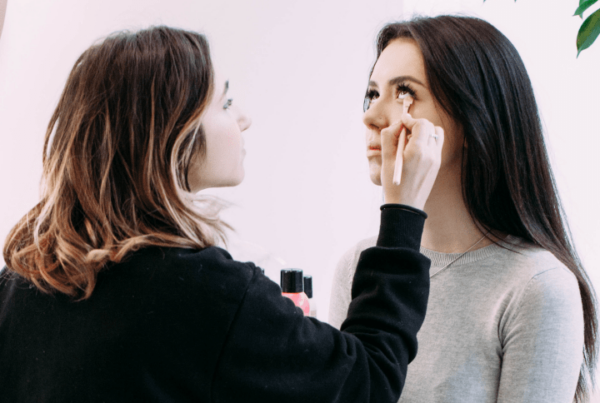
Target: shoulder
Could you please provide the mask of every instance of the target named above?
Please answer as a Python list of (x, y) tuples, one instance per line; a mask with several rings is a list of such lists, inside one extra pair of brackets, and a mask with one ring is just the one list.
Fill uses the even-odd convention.
[[(561, 316), (567, 317), (582, 311), (582, 305), (578, 281), (574, 273), (568, 268), (550, 252), (534, 245), (520, 241), (513, 252), (508, 251), (503, 252), (506, 256), (504, 264), (506, 269), (505, 277), (509, 277), (509, 281), (513, 283), (513, 296), (507, 310), (515, 315), (523, 315), (527, 312), (539, 314), (543, 312), (545, 317), (553, 317), (556, 321)], [(578, 319), (581, 315), (575, 315)]]
[(560, 283), (564, 281), (568, 283), (572, 286), (577, 284), (577, 280), (574, 274), (557, 258), (551, 252), (516, 237), (511, 237), (507, 243), (502, 244), (505, 248), (498, 253), (493, 260), (494, 265), (507, 275), (523, 284), (528, 283), (533, 280), (544, 280), (544, 282), (550, 282), (555, 281)]
[(338, 262), (336, 273), (337, 277), (342, 276), (348, 278), (351, 283), (361, 252), (367, 249), (376, 246), (377, 236), (373, 236), (362, 240), (358, 242), (346, 251), (342, 256)]
[(377, 235), (372, 237), (366, 238), (358, 242), (353, 246), (346, 251), (342, 258), (355, 263), (357, 262), (361, 252), (369, 248), (376, 246), (377, 240)]
[(118, 267), (125, 269), (134, 270), (142, 268), (158, 273), (163, 272), (171, 273), (186, 272), (197, 272), (205, 270), (218, 269), (226, 269), (235, 270), (238, 275), (241, 272), (252, 273), (254, 266), (251, 264), (238, 262), (233, 260), (229, 252), (219, 247), (213, 246), (202, 249), (196, 249), (165, 247), (147, 247), (139, 250), (131, 254), (125, 258), (121, 262), (113, 264), (107, 269), (111, 271)]
[(101, 272), (98, 278), (97, 291), (123, 292), (125, 288), (140, 295), (153, 293), (167, 300), (173, 299), (172, 294), (179, 300), (189, 299), (191, 303), (199, 299), (205, 299), (219, 298), (227, 294), (243, 294), (258, 269), (251, 263), (236, 262), (227, 251), (218, 247), (210, 247), (199, 250), (181, 248), (147, 247), (133, 253), (119, 263), (114, 263)]

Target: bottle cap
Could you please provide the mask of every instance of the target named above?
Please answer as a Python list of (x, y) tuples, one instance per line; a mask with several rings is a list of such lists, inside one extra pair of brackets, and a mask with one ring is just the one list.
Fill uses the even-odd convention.
[(313, 296), (312, 277), (313, 276), (307, 275), (309, 276), (304, 276), (304, 291), (308, 298), (312, 298)]
[(282, 292), (287, 293), (299, 293), (303, 291), (303, 271), (299, 269), (281, 269), (281, 286)]

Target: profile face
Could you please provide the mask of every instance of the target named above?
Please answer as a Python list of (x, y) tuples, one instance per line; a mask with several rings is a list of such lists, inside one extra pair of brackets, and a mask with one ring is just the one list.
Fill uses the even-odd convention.
[(248, 129), (251, 124), (251, 120), (227, 95), (229, 84), (217, 71), (215, 78), (214, 93), (201, 118), (201, 123), (206, 139), (206, 152), (204, 158), (199, 157), (191, 164), (188, 176), (188, 181), (193, 192), (212, 187), (222, 187), (239, 185), (243, 181), (245, 173), (243, 163), (245, 152), (242, 132)]
[(369, 164), (370, 178), (374, 184), (381, 185), (381, 168), (382, 164), (381, 147), (381, 131), (401, 119), (403, 111), (403, 100), (406, 95), (410, 95), (414, 99), (409, 112), (414, 119), (424, 118), (444, 129), (445, 139), (442, 154), (441, 170), (450, 163), (460, 162), (461, 152), (463, 141), (456, 126), (443, 110), (429, 90), (422, 53), (414, 40), (406, 38), (392, 40), (378, 58), (371, 75), (365, 101), (366, 110), (363, 117), (363, 122), (366, 127), (366, 152)]

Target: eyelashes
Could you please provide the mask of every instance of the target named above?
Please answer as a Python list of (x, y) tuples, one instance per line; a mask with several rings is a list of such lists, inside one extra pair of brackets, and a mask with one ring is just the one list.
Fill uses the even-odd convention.
[(379, 97), (379, 96), (378, 92), (372, 89), (369, 90), (368, 89), (363, 102), (363, 112), (365, 112), (369, 109), (371, 102), (375, 99)]
[[(410, 95), (411, 97), (415, 97), (415, 91), (411, 88), (409, 84), (405, 83), (397, 84), (395, 91), (395, 95), (396, 99), (403, 99)], [(372, 102), (378, 98), (379, 98), (379, 92), (374, 89), (368, 89), (365, 95), (363, 103), (363, 112), (366, 112), (369, 108)]]
[(402, 83), (397, 86), (397, 90), (398, 98), (401, 99), (406, 98), (406, 96), (411, 95), (409, 96), (414, 97), (415, 93), (415, 91), (411, 88), (409, 84)]
[(223, 107), (223, 109), (230, 109), (228, 108), (232, 105), (233, 99), (230, 98), (229, 100), (228, 98)]

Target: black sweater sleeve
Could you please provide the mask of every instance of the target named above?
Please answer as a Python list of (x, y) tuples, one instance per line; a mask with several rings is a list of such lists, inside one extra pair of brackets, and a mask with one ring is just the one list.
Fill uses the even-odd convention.
[(355, 275), (352, 291), (353, 299), (341, 331), (313, 318), (304, 317), (300, 309), (282, 295), (279, 287), (256, 270), (230, 329), (222, 350), (212, 384), (212, 402), (349, 402), (374, 403), (397, 402), (404, 384), (408, 363), (415, 357), (417, 350), (416, 335), (424, 320), (429, 290), (429, 260), (418, 252), (425, 218), (410, 212), (398, 209), (387, 209), (382, 212), (382, 221), (377, 246), (362, 252)]

